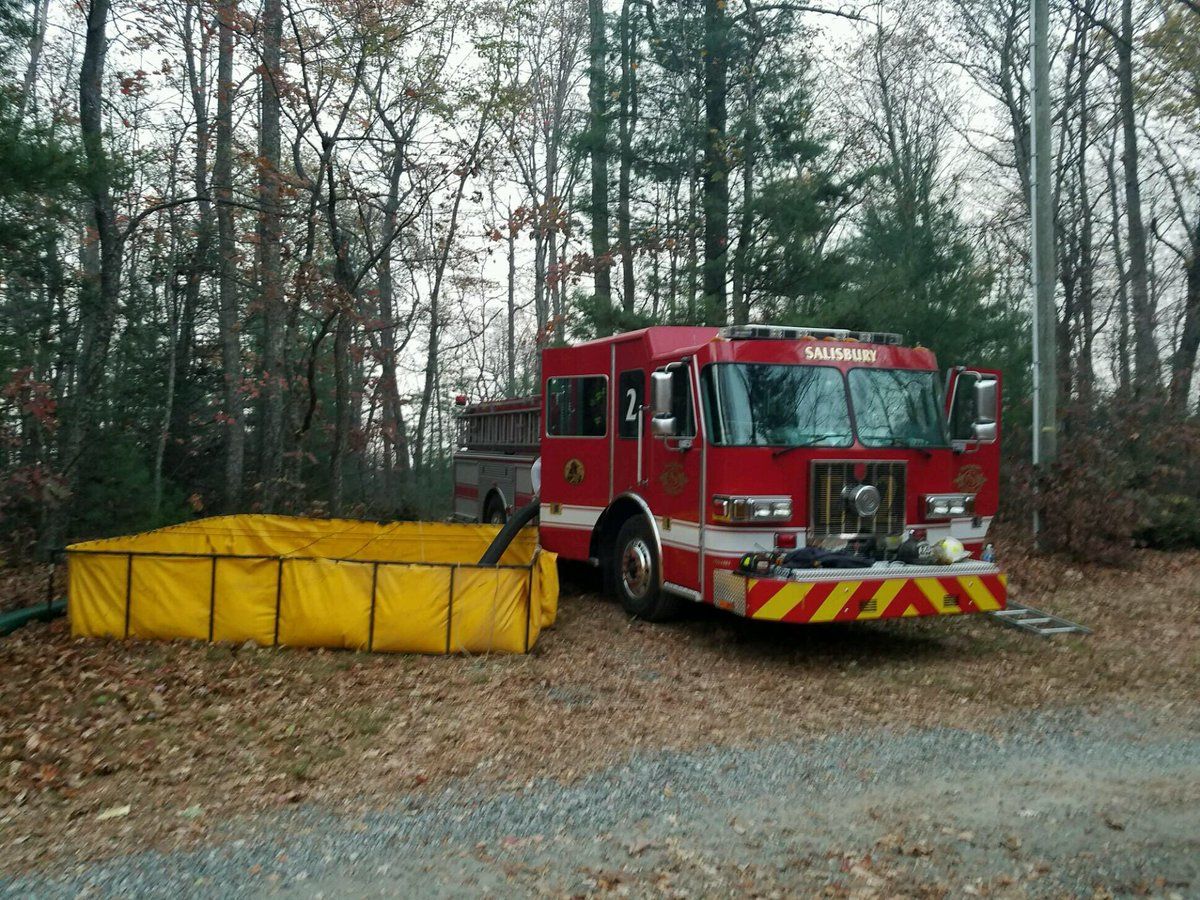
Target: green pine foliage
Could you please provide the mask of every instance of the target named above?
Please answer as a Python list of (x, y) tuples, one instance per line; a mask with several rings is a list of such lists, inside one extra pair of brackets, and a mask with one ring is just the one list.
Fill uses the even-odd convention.
[[(30, 118), (20, 104), (20, 85), (11, 77), (0, 82), (0, 264), (5, 272), (27, 279), (43, 279), (57, 275), (58, 262), (47, 250), (64, 216), (63, 200), (77, 187), (80, 170), (74, 149), (57, 132)], [(10, 68), (16, 51), (29, 37), (27, 11), (14, 0), (0, 0), (0, 67)]]
[(929, 346), (945, 363), (1013, 364), (1012, 349), (1023, 343), (1024, 320), (1009, 303), (999, 302), (994, 295), (994, 276), (948, 199), (931, 199), (916, 206), (885, 195), (867, 204), (858, 232), (848, 246), (847, 285), (829, 304), (829, 311), (842, 327), (901, 332), (909, 342)]

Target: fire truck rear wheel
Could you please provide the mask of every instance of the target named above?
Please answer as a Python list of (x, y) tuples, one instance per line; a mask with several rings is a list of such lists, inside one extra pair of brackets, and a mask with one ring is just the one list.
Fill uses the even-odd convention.
[(485, 524), (501, 525), (506, 524), (507, 518), (503, 504), (494, 494), (488, 500), (485, 506), (484, 516), (483, 520)]
[(637, 515), (624, 523), (618, 533), (609, 562), (610, 581), (628, 614), (650, 621), (664, 621), (676, 616), (679, 606), (678, 598), (661, 591), (661, 563), (651, 529), (645, 519)]

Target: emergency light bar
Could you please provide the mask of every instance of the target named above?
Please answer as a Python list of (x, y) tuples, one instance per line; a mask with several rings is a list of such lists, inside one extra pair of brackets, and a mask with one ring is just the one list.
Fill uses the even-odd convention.
[(877, 332), (861, 332), (843, 329), (815, 328), (792, 326), (743, 325), (722, 327), (717, 335), (724, 340), (778, 340), (825, 339), (879, 344), (896, 346), (903, 343), (902, 335), (897, 333)]

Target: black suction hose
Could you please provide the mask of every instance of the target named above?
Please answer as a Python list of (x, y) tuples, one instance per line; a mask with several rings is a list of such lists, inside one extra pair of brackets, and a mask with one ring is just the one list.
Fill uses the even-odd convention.
[(499, 532), (480, 559), (478, 564), (482, 566), (495, 566), (519, 531), (530, 522), (538, 513), (540, 506), (540, 501), (536, 499), (529, 504), (516, 511)]

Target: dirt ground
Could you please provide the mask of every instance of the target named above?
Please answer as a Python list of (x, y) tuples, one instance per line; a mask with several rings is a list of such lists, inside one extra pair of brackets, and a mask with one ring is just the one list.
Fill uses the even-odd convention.
[(63, 621), (25, 628), (0, 643), (0, 873), (40, 872), (151, 848), (167, 851), (230, 839), (230, 824), (301, 806), (349, 816), (385, 809), (399, 796), (431, 794), (464, 781), (508, 791), (544, 777), (567, 786), (647, 753), (750, 749), (870, 729), (901, 735), (946, 727), (1002, 736), (1007, 716), (1050, 710), (1100, 711), (1132, 707), (1166, 722), (1193, 714), (1200, 694), (1200, 554), (1141, 552), (1121, 571), (1042, 560), (1009, 560), (1013, 597), (1094, 628), (1092, 637), (1035, 638), (978, 617), (799, 627), (750, 622), (702, 608), (671, 626), (630, 622), (616, 605), (598, 597), (588, 571), (568, 571), (558, 623), (527, 657), (431, 658), (178, 644), (72, 641)]

